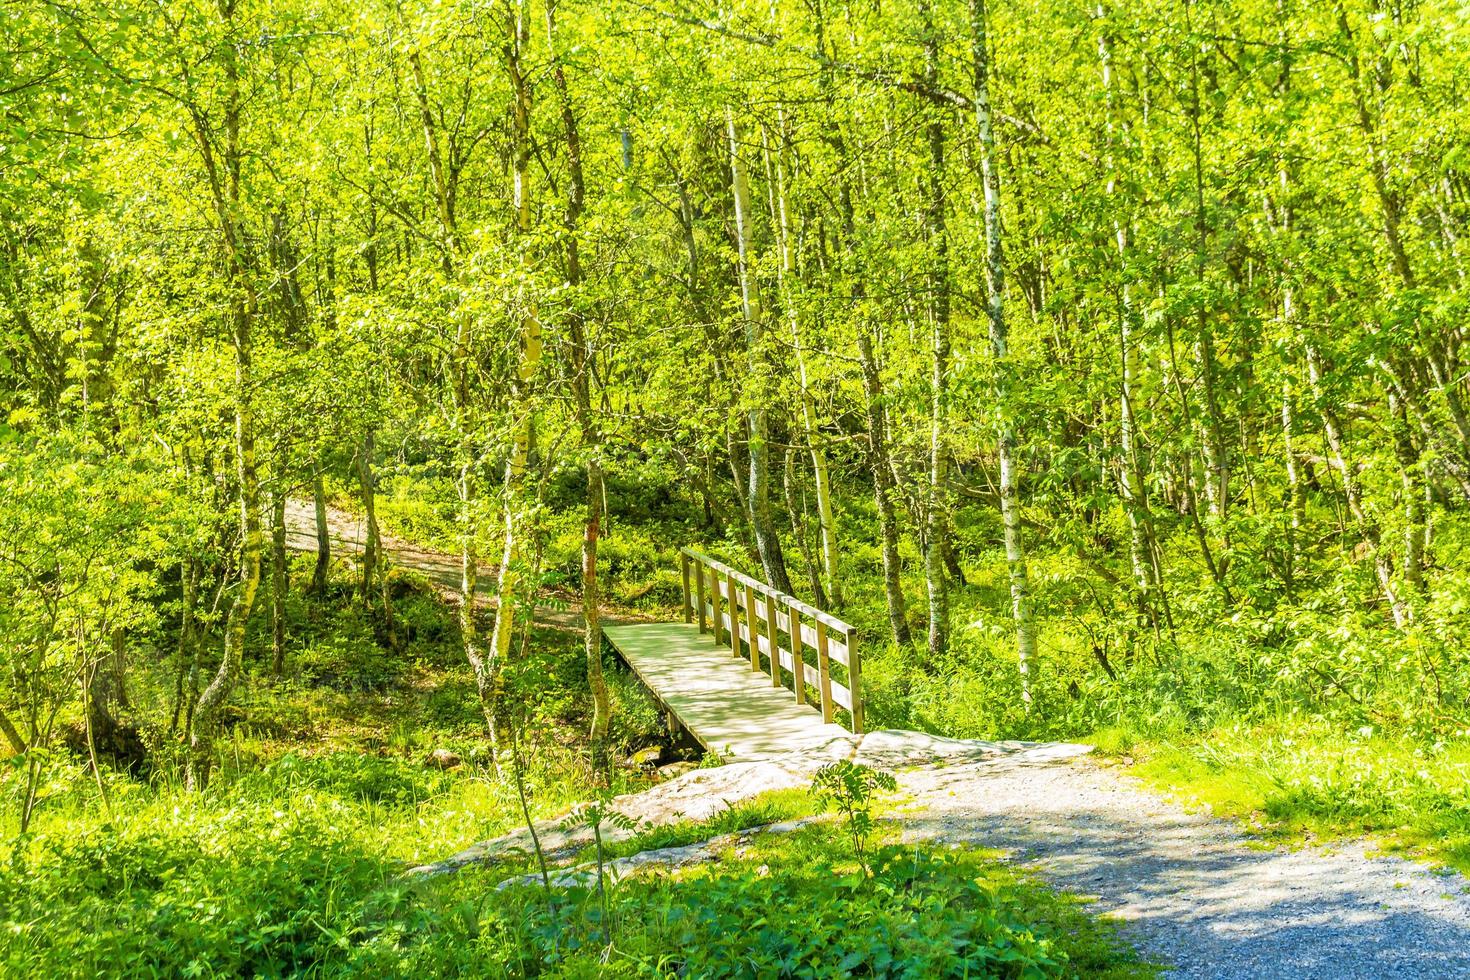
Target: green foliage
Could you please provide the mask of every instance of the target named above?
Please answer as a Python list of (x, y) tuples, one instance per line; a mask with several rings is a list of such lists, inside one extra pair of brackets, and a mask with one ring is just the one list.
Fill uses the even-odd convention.
[(340, 941), (354, 928), (352, 907), (364, 894), (382, 885), (392, 869), (379, 850), (364, 847), (361, 816), (353, 806), (331, 796), (299, 794), (282, 808), (245, 799), (228, 808), (192, 807), (156, 812), (124, 829), (104, 828), (82, 837), (64, 828), (7, 844), (0, 880), (0, 903), (6, 923), (0, 943), (0, 970), (11, 976), (196, 975), (291, 974), (332, 959)]
[[(937, 854), (920, 848), (882, 847), (873, 854), (873, 879), (862, 876), (821, 827), (770, 840), (755, 838), (748, 849), (724, 854), (718, 864), (671, 877), (633, 878), (617, 886), (618, 945), (609, 953), (612, 970), (629, 976), (820, 977), (834, 974), (880, 977), (1061, 977), (1080, 966), (1087, 976), (1151, 976), (1110, 930), (1092, 925), (1073, 906), (973, 855)], [(583, 920), (575, 894), (550, 914), (526, 888), (515, 905), (497, 910), (499, 936), (530, 944), (512, 962), (545, 963), (552, 970), (578, 975), (603, 956), (597, 924)]]
[(864, 875), (871, 876), (866, 854), (866, 843), (873, 829), (871, 811), (877, 792), (891, 793), (897, 791), (897, 781), (891, 773), (873, 769), (844, 759), (821, 768), (814, 776), (810, 791), (823, 809), (835, 808), (846, 822), (855, 856)]

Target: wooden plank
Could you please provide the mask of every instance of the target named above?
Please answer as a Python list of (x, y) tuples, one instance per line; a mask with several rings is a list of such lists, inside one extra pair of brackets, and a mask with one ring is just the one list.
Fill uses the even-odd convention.
[(795, 750), (813, 748), (849, 733), (837, 725), (826, 722), (812, 707), (795, 705), (787, 693), (771, 687), (765, 678), (753, 675), (744, 663), (731, 659), (723, 645), (713, 642), (690, 623), (662, 623), (606, 627), (604, 632), (611, 644), (661, 703), (702, 745), (726, 758), (745, 760), (772, 756)]
[(722, 633), (724, 617), (721, 608), (721, 594), (716, 574), (711, 568), (709, 572), (710, 578), (710, 596), (712, 608), (712, 622), (715, 644), (719, 645), (723, 640)]
[[(829, 629), (828, 638), (829, 657), (844, 666), (848, 665), (849, 657), (846, 643), (841, 640), (834, 639)], [(817, 645), (817, 635), (815, 627), (802, 622), (798, 614), (797, 623), (800, 630), (802, 644), (808, 648), (815, 649)], [(791, 630), (790, 621), (790, 614), (781, 612), (778, 606), (778, 624), (783, 631), (789, 634)]]

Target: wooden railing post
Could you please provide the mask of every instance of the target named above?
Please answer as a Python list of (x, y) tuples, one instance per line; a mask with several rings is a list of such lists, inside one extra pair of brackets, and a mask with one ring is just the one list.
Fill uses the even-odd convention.
[(729, 619), (730, 639), (732, 654), (735, 658), (741, 658), (740, 637), (740, 611), (736, 580), (733, 573), (728, 573), (726, 577), (729, 603)]
[(864, 730), (864, 715), (861, 688), (861, 673), (860, 660), (853, 632), (850, 628), (845, 634), (848, 658), (849, 688), (851, 703), (852, 731), (856, 734), (862, 734)]
[(707, 623), (705, 592), (705, 568), (702, 562), (697, 562), (694, 571), (696, 599), (697, 619), (700, 634), (706, 633)]
[(758, 623), (755, 600), (755, 589), (747, 583), (744, 589), (746, 608), (746, 622), (749, 635), (749, 657), (753, 672), (760, 672), (760, 664)]
[(832, 697), (830, 670), (829, 638), (826, 623), (820, 618), (816, 618), (816, 631), (821, 709), (824, 723), (832, 723), (835, 715), (835, 708)]
[(805, 703), (805, 671), (803, 650), (802, 627), (799, 610), (793, 605), (787, 602), (788, 623), (793, 665), (793, 685), (796, 703), (800, 705)]
[(711, 567), (709, 571), (710, 597), (712, 609), (712, 625), (715, 644), (720, 645), (723, 641), (723, 626), (722, 597), (717, 572)]
[(689, 556), (681, 551), (680, 555), (682, 583), (684, 620), (686, 624), (693, 622), (693, 612), (690, 575), (691, 576), (690, 560)]
[(782, 687), (779, 648), (779, 634), (777, 616), (777, 602), (773, 595), (767, 595), (765, 599), (766, 613), (766, 626), (770, 649), (770, 671), (773, 687)]

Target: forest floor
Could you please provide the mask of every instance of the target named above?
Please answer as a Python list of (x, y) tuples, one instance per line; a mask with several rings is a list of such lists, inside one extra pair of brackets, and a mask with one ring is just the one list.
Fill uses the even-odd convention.
[[(842, 755), (897, 772), (901, 793), (886, 819), (902, 840), (997, 850), (1059, 888), (1096, 898), (1089, 911), (1119, 920), (1138, 947), (1189, 978), (1442, 978), (1470, 976), (1470, 882), (1455, 871), (1377, 854), (1367, 842), (1335, 842), (1332, 846), (1270, 847), (1235, 824), (1151, 791), (1113, 760), (1095, 758), (1079, 746), (954, 741), (909, 733), (882, 732), (850, 738), (816, 752), (698, 770), (614, 801), (617, 809), (645, 826), (703, 819), (766, 792), (804, 788), (819, 765)], [(385, 535), (382, 543), (396, 565), (423, 573), (445, 593), (458, 590), (459, 560)], [(718, 859), (720, 847), (695, 844), (620, 859), (623, 870)], [(419, 871), (443, 873), (525, 845), (524, 832), (480, 844)], [(362, 523), (350, 514), (332, 508), (328, 522), (338, 555), (361, 552)], [(315, 551), (315, 524), (310, 505), (293, 504), (288, 510), (289, 542), (296, 550)], [(570, 630), (580, 629), (580, 612), (559, 604), (538, 608), (537, 622)], [(542, 827), (543, 844), (555, 855), (571, 857), (580, 845), (551, 820)]]

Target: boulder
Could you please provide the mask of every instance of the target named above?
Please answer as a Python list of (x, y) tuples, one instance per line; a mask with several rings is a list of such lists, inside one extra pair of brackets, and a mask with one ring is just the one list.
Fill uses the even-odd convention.
[(444, 770), (449, 770), (460, 766), (462, 761), (460, 756), (449, 750), (441, 747), (435, 749), (425, 758), (424, 763), (426, 767)]

